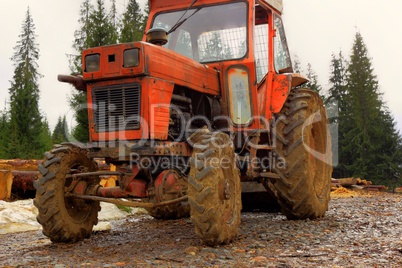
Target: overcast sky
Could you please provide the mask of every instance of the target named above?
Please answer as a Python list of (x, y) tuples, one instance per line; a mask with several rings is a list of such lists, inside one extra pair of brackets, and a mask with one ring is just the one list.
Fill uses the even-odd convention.
[[(402, 87), (400, 83), (400, 66), (402, 62), (402, 17), (400, 13), (402, 9), (402, 0), (375, 1), (368, 0), (284, 0), (284, 20), (289, 44), (292, 56), (297, 54), (304, 68), (310, 62), (319, 77), (319, 81), (326, 90), (328, 86), (329, 69), (332, 52), (337, 53), (342, 50), (345, 57), (349, 57), (356, 30), (360, 31), (368, 48), (373, 63), (374, 71), (378, 78), (381, 90), (384, 94), (384, 99), (398, 124), (398, 129), (402, 131)], [(72, 114), (68, 105), (68, 98), (71, 94), (71, 86), (57, 82), (57, 74), (69, 74), (67, 54), (72, 54), (76, 52), (71, 48), (75, 30), (79, 28), (78, 21), (81, 0), (17, 0), (9, 1), (1, 0), (0, 7), (1, 42), (0, 47), (0, 110), (4, 110), (5, 102), (8, 98), (8, 90), (14, 71), (14, 67), (10, 59), (14, 52), (13, 48), (19, 38), (28, 5), (36, 27), (37, 41), (40, 50), (39, 71), (44, 76), (40, 81), (41, 98), (40, 103), (41, 110), (47, 117), (52, 129), (55, 125), (58, 117), (67, 114)], [(117, 0), (118, 9), (122, 10), (129, 0)], [(139, 0), (139, 4), (143, 7), (146, 0)]]

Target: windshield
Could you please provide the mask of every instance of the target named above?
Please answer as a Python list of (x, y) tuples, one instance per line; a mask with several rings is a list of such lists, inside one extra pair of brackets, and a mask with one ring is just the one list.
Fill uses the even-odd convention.
[(228, 60), (241, 58), (245, 56), (247, 51), (247, 8), (246, 3), (241, 2), (223, 5), (193, 8), (187, 11), (184, 17), (182, 17), (185, 11), (179, 11), (159, 14), (155, 17), (152, 28), (163, 28), (168, 31), (181, 19), (181, 21), (185, 20), (176, 30), (169, 34), (168, 42), (164, 47), (171, 49), (183, 55), (200, 62), (208, 62)]
[(275, 58), (275, 67), (278, 73), (280, 73), (293, 72), (292, 67), (290, 56), (288, 48), (285, 34), (284, 29), (281, 18), (277, 15), (275, 15), (274, 23), (275, 25), (276, 36), (274, 40)]

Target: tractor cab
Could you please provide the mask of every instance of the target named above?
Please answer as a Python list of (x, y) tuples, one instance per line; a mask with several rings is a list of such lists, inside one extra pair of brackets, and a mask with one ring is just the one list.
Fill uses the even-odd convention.
[[(255, 118), (263, 117), (269, 121), (271, 119), (273, 110), (277, 112), (283, 103), (275, 102), (275, 105), (266, 107), (263, 103), (269, 98), (278, 98), (285, 99), (289, 90), (296, 82), (291, 85), (292, 80), (287, 76), (279, 75), (285, 73), (292, 73), (292, 67), (281, 17), (282, 8), (282, 1), (263, 0), (259, 1), (180, 1), (180, 4), (173, 1), (150, 1), (151, 7), (150, 20), (148, 26), (151, 32), (155, 29), (165, 31), (167, 39), (163, 47), (173, 51), (219, 71), (223, 114), (228, 115), (234, 128), (258, 128), (259, 122)], [(267, 92), (271, 89), (273, 79), (278, 84), (287, 84), (280, 92), (272, 96), (268, 96)], [(153, 38), (150, 34), (146, 39), (152, 42)], [(158, 40), (159, 35), (154, 38)]]

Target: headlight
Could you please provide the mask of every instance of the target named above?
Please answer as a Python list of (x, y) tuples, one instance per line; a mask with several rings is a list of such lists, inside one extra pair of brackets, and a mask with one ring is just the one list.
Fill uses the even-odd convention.
[(123, 62), (123, 66), (126, 68), (139, 66), (139, 49), (127, 49), (129, 50), (125, 50), (124, 53), (123, 58), (124, 56)]
[(85, 72), (92, 72), (99, 71), (100, 69), (100, 54), (93, 54), (85, 57)]

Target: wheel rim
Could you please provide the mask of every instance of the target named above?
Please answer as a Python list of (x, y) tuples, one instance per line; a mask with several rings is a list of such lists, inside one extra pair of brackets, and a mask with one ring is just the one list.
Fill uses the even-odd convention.
[[(326, 188), (327, 182), (321, 178), (325, 175), (326, 166), (325, 159), (318, 158), (318, 155), (313, 155), (311, 152), (308, 159), (310, 168), (310, 175), (313, 179), (313, 185), (316, 196), (320, 199), (325, 199), (326, 193)], [(326, 147), (326, 126), (325, 117), (322, 112), (318, 112), (313, 116), (320, 116), (319, 120), (311, 125), (311, 129), (307, 130), (309, 133), (309, 146), (314, 152), (318, 152), (320, 156), (325, 155)]]
[[(220, 194), (220, 199), (222, 200), (223, 204), (222, 218), (224, 223), (228, 225), (231, 225), (235, 220), (236, 209), (235, 194), (235, 185), (233, 180), (228, 173), (226, 168), (224, 171), (225, 177), (225, 178), (229, 178), (226, 182), (225, 179), (224, 179), (219, 187), (221, 194), (222, 192), (222, 197)], [(227, 193), (229, 196), (229, 198), (226, 198)], [(225, 192), (229, 190), (229, 193)]]
[[(84, 222), (89, 215), (90, 215), (93, 202), (82, 199), (64, 195), (64, 200), (65, 208), (69, 216), (75, 223), (79, 223)], [(71, 176), (67, 176), (73, 174), (72, 170), (77, 170), (80, 172), (85, 172), (88, 170), (83, 164), (79, 163), (74, 163), (70, 168), (66, 174), (65, 178), (64, 188), (64, 192), (67, 193), (66, 189), (71, 188), (73, 181)]]

